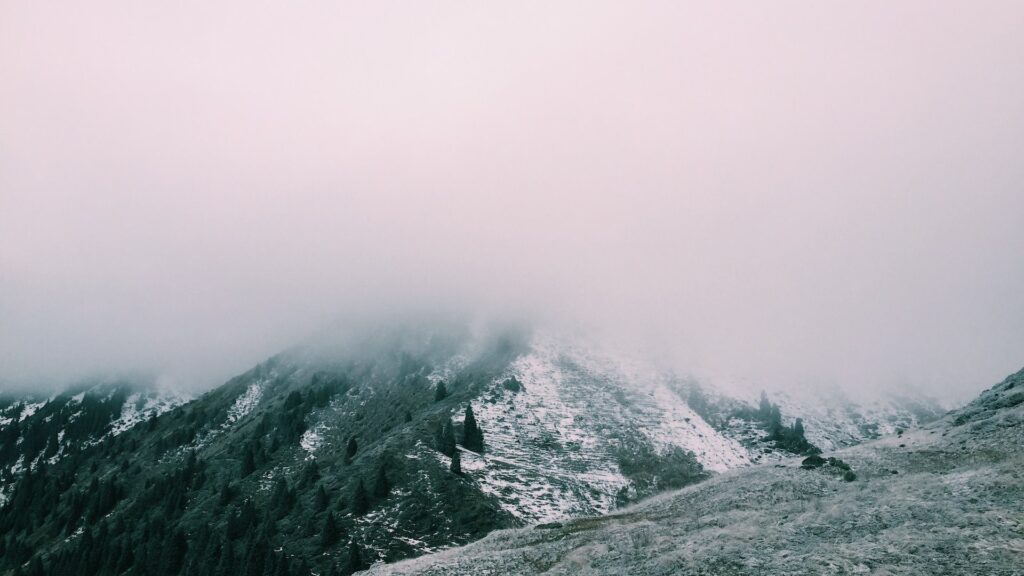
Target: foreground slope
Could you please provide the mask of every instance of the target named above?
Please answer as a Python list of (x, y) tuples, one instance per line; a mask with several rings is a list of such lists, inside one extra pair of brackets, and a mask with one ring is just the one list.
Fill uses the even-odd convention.
[(842, 466), (802, 467), (800, 459), (735, 470), (607, 516), (569, 521), (563, 524), (497, 532), (469, 546), (389, 566), (374, 566), (370, 574), (452, 575), (457, 574), (717, 574), (1024, 574), (1024, 369), (988, 391), (967, 406), (928, 426), (834, 453), (855, 473), (849, 476)]

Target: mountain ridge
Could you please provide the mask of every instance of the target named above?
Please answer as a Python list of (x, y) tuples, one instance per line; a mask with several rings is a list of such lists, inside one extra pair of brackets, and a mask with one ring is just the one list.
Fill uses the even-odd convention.
[[(333, 355), (298, 347), (276, 356), (194, 400), (148, 418), (52, 463), (38, 464), (18, 478), (4, 520), (0, 570), (42, 562), (49, 567), (89, 567), (97, 573), (150, 573), (164, 556), (182, 555), (178, 573), (217, 574), (224, 570), (272, 566), (297, 573), (347, 571), (379, 561), (394, 561), (471, 542), (497, 529), (610, 513), (630, 502), (756, 462), (782, 459), (786, 449), (766, 436), (769, 414), (740, 400), (720, 397), (685, 378), (546, 334), (502, 333), (482, 336), (441, 332), (408, 334), (386, 330), (373, 333)], [(454, 437), (462, 434), (465, 406), (472, 405), (485, 436), (482, 454), (460, 446), (461, 472), (453, 475), (451, 459), (436, 439), (447, 421)], [(771, 403), (781, 432), (795, 428), (794, 415)], [(99, 559), (82, 542), (95, 546), (95, 532), (114, 533)], [(139, 546), (148, 547), (142, 559), (127, 550)], [(166, 541), (183, 543), (180, 548), (165, 548)]]

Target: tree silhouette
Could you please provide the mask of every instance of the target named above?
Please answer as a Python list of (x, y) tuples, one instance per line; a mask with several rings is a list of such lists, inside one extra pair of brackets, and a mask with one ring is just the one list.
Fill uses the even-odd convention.
[(478, 425), (473, 412), (471, 404), (467, 404), (464, 419), (462, 445), (467, 449), (478, 453), (482, 453), (484, 449), (484, 444), (483, 433)]
[(367, 493), (364, 485), (362, 479), (359, 479), (353, 493), (351, 506), (352, 512), (355, 516), (361, 516), (366, 514), (369, 510), (369, 503)]
[(455, 474), (460, 476), (463, 474), (461, 466), (461, 460), (460, 453), (457, 449), (453, 454), (451, 460), (450, 471)]
[(346, 567), (345, 574), (352, 574), (363, 569), (364, 565), (361, 549), (355, 541), (351, 541), (349, 548), (349, 553)]
[(321, 532), (321, 537), (320, 544), (321, 548), (325, 549), (330, 547), (337, 543), (340, 536), (339, 528), (336, 520), (332, 512), (328, 512)]
[(390, 483), (387, 476), (385, 463), (382, 463), (378, 468), (374, 486), (374, 496), (379, 499), (386, 499), (390, 493)]

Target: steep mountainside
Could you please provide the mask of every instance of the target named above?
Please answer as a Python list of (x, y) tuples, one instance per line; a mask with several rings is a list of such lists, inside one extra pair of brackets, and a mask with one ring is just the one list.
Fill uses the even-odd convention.
[(732, 471), (695, 486), (661, 496), (607, 516), (573, 520), (561, 524), (498, 532), (472, 545), (389, 566), (374, 567), (369, 573), (440, 575), (471, 574), (632, 574), (655, 575), (854, 574), (959, 574), (1024, 575), (1024, 370), (989, 390), (971, 404), (931, 424), (822, 457), (798, 458)]
[[(115, 391), (97, 391), (6, 409), (5, 431), (15, 429), (2, 447), (18, 454), (8, 462), (7, 501), (0, 515), (0, 569), (73, 574), (294, 574), (349, 572), (376, 562), (391, 562), (470, 542), (498, 529), (609, 513), (631, 501), (764, 461), (778, 461), (793, 453), (814, 453), (818, 445), (845, 445), (918, 420), (916, 412), (898, 407), (878, 412), (842, 407), (797, 421), (791, 409), (763, 398), (757, 405), (716, 393), (667, 371), (549, 335), (511, 331), (480, 336), (467, 331), (394, 330), (377, 331), (324, 349), (298, 349), (283, 353), (192, 402), (176, 407)], [(93, 404), (106, 408), (83, 439), (50, 447), (33, 439), (95, 411)], [(481, 447), (468, 416), (483, 430)]]
[(26, 470), (44, 463), (52, 465), (66, 455), (95, 445), (124, 432), (139, 423), (166, 412), (187, 401), (187, 397), (181, 394), (125, 382), (79, 385), (63, 393), (48, 397), (38, 397), (31, 395), (0, 395), (0, 505), (6, 500), (6, 494), (13, 483)]

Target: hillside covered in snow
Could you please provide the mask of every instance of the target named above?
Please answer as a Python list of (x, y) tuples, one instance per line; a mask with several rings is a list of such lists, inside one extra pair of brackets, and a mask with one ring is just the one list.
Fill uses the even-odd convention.
[(0, 394), (0, 504), (4, 501), (12, 483), (27, 470), (54, 464), (67, 455), (78, 453), (126, 431), (139, 424), (166, 412), (188, 401), (188, 397), (181, 393), (161, 390), (132, 383), (118, 382), (77, 386), (60, 394), (44, 397), (27, 394)]
[(796, 458), (734, 470), (709, 480), (608, 515), (495, 533), (472, 545), (389, 566), (375, 566), (369, 574), (424, 575), (634, 574), (651, 575), (859, 574), (976, 574), (1015, 576), (1024, 572), (1024, 516), (1019, 505), (1024, 497), (1024, 374), (1022, 370), (988, 391), (970, 405), (930, 424), (820, 457)]
[[(2, 408), (5, 501), (0, 527), (7, 535), (0, 550), (0, 570), (35, 561), (69, 570), (90, 561), (107, 567), (97, 572), (119, 574), (121, 562), (149, 574), (166, 554), (205, 569), (222, 565), (264, 571), (268, 563), (296, 573), (342, 571), (409, 558), (469, 543), (495, 530), (605, 515), (655, 494), (726, 476), (757, 465), (857, 443), (900, 428), (908, 429), (933, 413), (891, 402), (880, 409), (850, 403), (802, 405), (792, 398), (736, 398), (653, 364), (555, 334), (512, 330), (478, 334), (468, 330), (381, 330), (328, 347), (296, 349), (280, 354), (193, 401), (106, 386), (34, 401), (10, 401)], [(482, 432), (482, 443), (469, 441), (468, 413)], [(94, 558), (98, 533), (104, 533), (104, 558)]]

